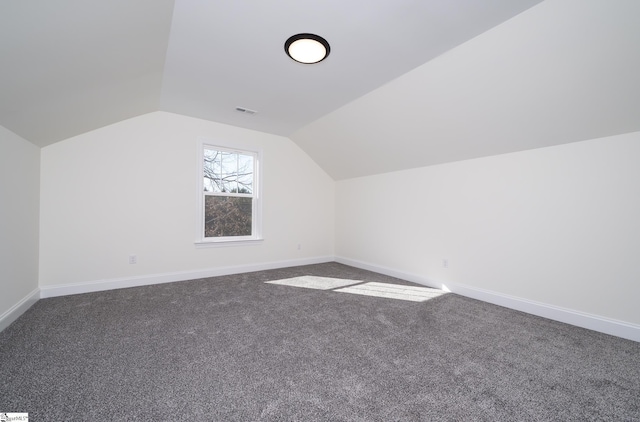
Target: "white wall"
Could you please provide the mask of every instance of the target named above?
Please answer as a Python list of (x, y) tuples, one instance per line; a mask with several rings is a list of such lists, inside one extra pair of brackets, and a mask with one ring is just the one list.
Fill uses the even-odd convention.
[[(287, 138), (163, 112), (154, 112), (99, 129), (43, 148), (41, 169), (40, 284), (46, 292), (46, 287), (103, 280), (123, 279), (220, 268), (249, 266), (333, 256), (334, 234), (334, 182), (312, 160)], [(195, 248), (197, 160), (197, 137), (206, 137), (234, 147), (263, 150), (263, 242), (257, 245), (205, 248)], [(129, 254), (137, 255), (137, 264), (129, 265)]]
[[(336, 253), (338, 257), (421, 277), (425, 280), (446, 285), (459, 283), (470, 287), (633, 324), (640, 324), (640, 192), (640, 132), (612, 137), (341, 181), (336, 185)], [(442, 259), (449, 259), (449, 269), (442, 268)]]
[(32, 302), (37, 300), (38, 276), (38, 267), (39, 183), (40, 149), (0, 125), (0, 293), (0, 330), (19, 315), (8, 315), (22, 302), (26, 300)]

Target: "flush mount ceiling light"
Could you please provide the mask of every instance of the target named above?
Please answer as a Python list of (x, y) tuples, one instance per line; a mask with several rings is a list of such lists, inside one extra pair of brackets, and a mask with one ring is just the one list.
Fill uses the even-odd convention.
[(290, 37), (285, 43), (284, 47), (286, 52), (289, 57), (298, 62), (306, 64), (310, 64), (317, 63), (325, 59), (330, 54), (330, 47), (327, 41), (318, 35), (306, 33), (302, 33)]

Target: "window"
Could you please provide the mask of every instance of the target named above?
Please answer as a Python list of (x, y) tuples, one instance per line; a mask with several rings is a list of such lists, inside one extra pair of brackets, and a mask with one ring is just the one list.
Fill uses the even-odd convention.
[(249, 241), (260, 240), (259, 195), (258, 170), (259, 156), (257, 152), (235, 150), (202, 143), (201, 151), (199, 179), (199, 202), (198, 243), (214, 243), (236, 241)]

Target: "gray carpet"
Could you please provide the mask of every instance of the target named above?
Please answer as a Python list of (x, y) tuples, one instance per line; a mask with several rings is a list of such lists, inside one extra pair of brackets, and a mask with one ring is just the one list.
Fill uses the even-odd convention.
[(41, 300), (0, 335), (0, 412), (29, 412), (30, 421), (76, 421), (123, 420), (174, 421), (178, 420), (227, 421), (343, 420), (348, 421), (436, 420), (535, 421), (562, 420), (640, 420), (640, 343), (593, 332), (448, 293), (422, 303), (271, 284), (263, 281), (310, 275), (405, 284), (396, 279), (334, 263), (325, 264), (78, 295)]

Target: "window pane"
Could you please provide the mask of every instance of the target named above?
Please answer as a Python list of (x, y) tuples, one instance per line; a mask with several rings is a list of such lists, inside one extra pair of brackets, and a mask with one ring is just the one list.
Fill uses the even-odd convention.
[(236, 193), (253, 194), (253, 178), (254, 156), (230, 152), (204, 149), (204, 191), (218, 193)]
[(253, 199), (249, 197), (234, 197), (205, 195), (205, 216), (204, 237), (252, 236), (252, 213)]
[(221, 152), (221, 162), (219, 178), (220, 184), (222, 187), (222, 192), (237, 192), (237, 154), (226, 152)]
[(221, 160), (220, 151), (205, 149), (204, 152), (204, 165), (203, 169), (204, 183), (204, 192), (221, 192), (221, 187), (219, 183), (219, 178), (221, 166), (220, 158)]
[(253, 180), (254, 160), (254, 156), (246, 155), (238, 154), (238, 193), (242, 193), (253, 194)]

